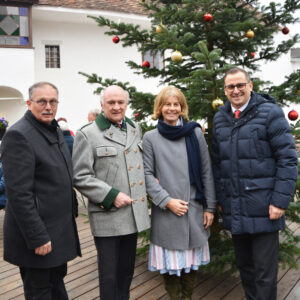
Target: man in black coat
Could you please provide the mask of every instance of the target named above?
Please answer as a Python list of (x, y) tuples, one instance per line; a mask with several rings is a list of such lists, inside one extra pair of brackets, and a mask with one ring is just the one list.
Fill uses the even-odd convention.
[(298, 158), (295, 149), (295, 143), (288, 123), (282, 110), (270, 95), (255, 93), (249, 76), (243, 69), (234, 68), (227, 71), (224, 78), (224, 88), (228, 101), (219, 109), (214, 118), (212, 152), (217, 200), (222, 209), (224, 227), (231, 231), (236, 258), (247, 300), (275, 300), (277, 295), (277, 268), (279, 240), (279, 231), (285, 227), (285, 212), (293, 195), (298, 172), (297, 164)]
[(77, 230), (74, 215), (73, 198), (72, 163), (70, 154), (55, 118), (58, 105), (58, 90), (52, 83), (41, 82), (33, 85), (29, 90), (28, 110), (23, 117), (8, 130), (1, 144), (2, 158), (7, 197), (7, 206), (4, 223), (4, 260), (19, 266), (24, 286), (25, 299), (53, 300), (68, 299), (63, 279), (67, 272), (67, 262), (81, 254)]

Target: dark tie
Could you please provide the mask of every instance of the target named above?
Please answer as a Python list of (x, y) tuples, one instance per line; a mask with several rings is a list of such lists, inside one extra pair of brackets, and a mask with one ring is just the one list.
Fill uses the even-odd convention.
[(239, 110), (235, 110), (234, 113), (235, 118), (238, 119), (240, 116), (241, 111)]

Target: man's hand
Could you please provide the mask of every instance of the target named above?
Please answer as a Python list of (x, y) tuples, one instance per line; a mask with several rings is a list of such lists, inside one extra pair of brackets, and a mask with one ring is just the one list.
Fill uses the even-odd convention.
[(205, 227), (205, 229), (209, 229), (207, 228), (210, 227), (212, 225), (214, 217), (214, 214), (210, 212), (204, 212), (203, 219), (204, 217), (203, 223)]
[(115, 207), (120, 208), (130, 205), (132, 203), (132, 199), (127, 195), (121, 192), (119, 192), (113, 203)]
[(44, 256), (51, 252), (52, 250), (52, 248), (51, 241), (50, 241), (45, 244), (39, 247), (35, 248), (35, 253), (36, 255), (40, 255)]
[(178, 216), (182, 216), (187, 212), (188, 208), (188, 203), (180, 199), (176, 199), (172, 198), (168, 203), (166, 206), (169, 209), (175, 214)]
[(269, 216), (270, 220), (275, 220), (280, 218), (285, 212), (285, 210), (274, 206), (272, 205), (270, 205), (269, 208)]

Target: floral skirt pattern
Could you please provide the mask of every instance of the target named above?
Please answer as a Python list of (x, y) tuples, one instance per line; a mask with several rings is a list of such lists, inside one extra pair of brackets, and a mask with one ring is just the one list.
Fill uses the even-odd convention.
[(149, 260), (148, 267), (150, 271), (160, 271), (161, 274), (168, 273), (171, 275), (175, 275), (180, 276), (183, 269), (185, 273), (189, 273), (191, 269), (194, 270), (198, 270), (199, 266), (208, 264), (210, 261), (210, 255), (208, 242), (201, 248), (196, 248), (188, 250), (170, 250), (156, 245), (150, 242)]

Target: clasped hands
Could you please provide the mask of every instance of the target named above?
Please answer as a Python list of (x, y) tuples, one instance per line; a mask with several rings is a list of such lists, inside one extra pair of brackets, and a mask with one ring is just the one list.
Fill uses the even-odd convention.
[[(178, 216), (183, 216), (188, 210), (188, 203), (180, 199), (177, 199), (173, 198), (167, 203), (166, 208), (170, 209), (172, 212)], [(203, 217), (203, 223), (206, 229), (212, 225), (214, 217), (214, 214), (209, 212), (204, 212)]]

